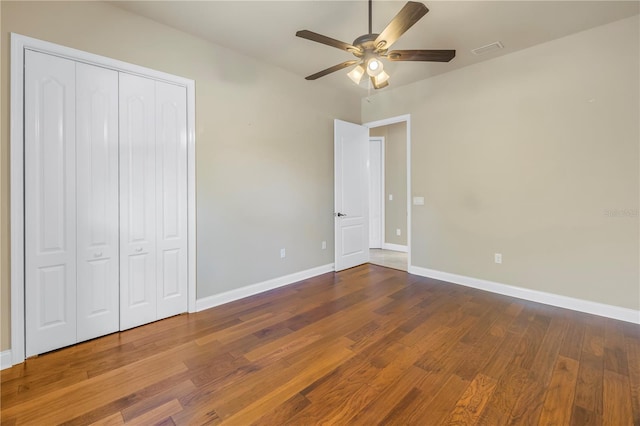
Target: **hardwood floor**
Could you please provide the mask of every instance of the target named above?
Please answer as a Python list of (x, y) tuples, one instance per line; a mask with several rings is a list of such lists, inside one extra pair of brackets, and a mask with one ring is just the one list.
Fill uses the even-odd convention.
[(1, 424), (117, 425), (123, 423), (177, 425), (223, 424), (240, 425), (386, 424), (391, 425), (478, 424), (640, 425), (640, 326), (519, 300), (420, 277), (373, 265), (366, 265), (335, 274), (331, 273), (195, 314), (183, 315), (39, 356), (1, 373)]

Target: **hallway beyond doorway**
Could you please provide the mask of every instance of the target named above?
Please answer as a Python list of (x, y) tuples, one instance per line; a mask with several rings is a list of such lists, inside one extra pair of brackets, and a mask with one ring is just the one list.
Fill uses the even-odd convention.
[(408, 257), (406, 252), (393, 251), (389, 250), (377, 249), (370, 249), (370, 259), (369, 263), (390, 268), (406, 271), (408, 270)]

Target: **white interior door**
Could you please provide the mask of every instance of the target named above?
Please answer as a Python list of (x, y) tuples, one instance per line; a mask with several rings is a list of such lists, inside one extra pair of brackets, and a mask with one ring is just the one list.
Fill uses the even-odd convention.
[(156, 82), (156, 171), (157, 193), (156, 197), (157, 209), (157, 310), (158, 320), (187, 311), (188, 300), (187, 295), (187, 141), (186, 88), (162, 82)]
[(76, 198), (75, 183), (75, 62), (46, 54), (25, 51), (24, 117), (25, 133), (24, 145), (25, 163), (25, 311), (26, 357), (76, 343)]
[(335, 227), (335, 270), (337, 271), (353, 267), (369, 261), (369, 172), (368, 168), (369, 152), (369, 131), (367, 127), (335, 119), (334, 124), (334, 137)]
[(155, 111), (155, 83), (151, 79), (120, 73), (119, 85), (120, 149), (119, 155), (120, 163), (120, 329), (123, 330), (154, 321), (157, 317), (156, 304), (156, 210)]
[(383, 239), (382, 235), (383, 223), (383, 181), (384, 175), (383, 171), (384, 165), (384, 146), (382, 137), (372, 137), (370, 140), (369, 165), (369, 215), (370, 219), (369, 234), (369, 248), (382, 248)]
[(76, 122), (77, 226), (77, 341), (86, 340), (117, 331), (119, 327), (119, 302), (118, 209), (118, 72), (81, 63), (76, 63), (76, 103), (77, 109)]

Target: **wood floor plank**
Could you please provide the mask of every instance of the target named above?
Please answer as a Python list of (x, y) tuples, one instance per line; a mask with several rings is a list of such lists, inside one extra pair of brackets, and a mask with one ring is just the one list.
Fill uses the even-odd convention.
[(154, 411), (165, 413), (164, 409), (158, 411), (158, 408), (170, 404), (175, 407), (176, 402), (180, 409), (167, 415), (159, 417), (154, 421), (158, 421), (177, 413), (183, 409), (177, 399), (183, 394), (194, 391), (197, 387), (189, 380), (187, 380), (176, 384), (167, 390), (149, 398), (145, 399), (122, 410), (121, 413), (124, 420), (128, 423), (135, 419), (148, 418), (147, 413)]
[(153, 425), (161, 423), (176, 414), (182, 411), (182, 407), (176, 398), (164, 403), (164, 404), (126, 422), (127, 424), (138, 425)]
[(600, 328), (591, 323), (586, 329), (584, 337), (576, 387), (575, 401), (575, 405), (584, 409), (597, 415), (602, 415), (603, 399), (604, 347), (604, 327)]
[(298, 413), (311, 404), (311, 402), (298, 392), (290, 398), (276, 407), (271, 407), (269, 411), (250, 424), (253, 425), (263, 425), (267, 426), (276, 425), (281, 425), (289, 423), (291, 418), (295, 417)]
[(578, 361), (563, 356), (559, 356), (554, 368), (549, 386), (548, 386), (542, 411), (539, 422), (540, 425), (547, 425), (554, 424), (561, 425), (568, 424), (571, 418), (572, 412), (572, 405), (574, 397), (578, 371)]
[(407, 394), (414, 390), (419, 393), (419, 389), (423, 386), (429, 374), (420, 368), (413, 366), (408, 366), (394, 381), (381, 389), (379, 387), (375, 395), (364, 408), (353, 415), (350, 423), (355, 424), (368, 425), (377, 423), (382, 419), (388, 417), (390, 412), (407, 397)]
[[(334, 409), (322, 415), (330, 424), (350, 424), (353, 418), (360, 412), (366, 409), (377, 397), (384, 395), (386, 401), (389, 400), (385, 390), (394, 383), (396, 379), (412, 369), (415, 362), (428, 344), (428, 339), (413, 341), (412, 334), (418, 335), (427, 330), (421, 330), (417, 328), (395, 343), (388, 345), (381, 351), (377, 352), (375, 356), (369, 356), (372, 367), (380, 369), (373, 377), (354, 389), (344, 403), (339, 405), (338, 409)], [(416, 380), (414, 386), (424, 385), (424, 381)], [(413, 342), (412, 346), (408, 346), (405, 342)], [(348, 382), (353, 382), (353, 378), (348, 378)], [(424, 374), (420, 373), (417, 378)]]
[(633, 418), (633, 425), (640, 425), (640, 336), (638, 337), (627, 337), (626, 341), (629, 366), (629, 376), (631, 395)]
[(493, 378), (479, 373), (471, 382), (463, 394), (457, 402), (453, 411), (445, 422), (445, 424), (454, 425), (466, 424), (467, 425), (475, 424), (478, 420), (488, 401), (491, 397), (497, 385), (497, 381)]
[(125, 425), (124, 420), (119, 412), (113, 414), (112, 415), (99, 420), (90, 424), (90, 426), (116, 426)]
[(425, 350), (420, 359), (414, 364), (426, 371), (442, 371), (440, 370), (452, 371), (464, 356), (462, 352), (456, 350), (458, 344), (462, 345), (460, 339), (469, 329), (475, 321), (473, 318), (467, 318), (456, 327), (443, 327), (436, 330), (431, 338), (432, 345)]
[(437, 389), (430, 389), (428, 394), (422, 389), (413, 396), (410, 401), (404, 401), (397, 405), (381, 423), (386, 424), (392, 424), (439, 425), (443, 423), (455, 407), (457, 402), (469, 385), (469, 382), (455, 375), (450, 375), (441, 387)]
[(570, 424), (573, 426), (602, 426), (602, 417), (593, 412), (576, 405), (574, 405)]
[(331, 371), (343, 362), (353, 357), (353, 352), (345, 348), (332, 348), (323, 354), (319, 354), (322, 364), (315, 365), (313, 369), (306, 368), (302, 365), (297, 373), (283, 385), (279, 386), (272, 391), (248, 404), (242, 406), (242, 409), (227, 417), (223, 416), (224, 420), (223, 424), (250, 424), (258, 420), (262, 417), (272, 412), (273, 408), (278, 406), (286, 402), (312, 383), (318, 380)]
[(546, 386), (549, 382), (556, 366), (556, 362), (562, 345), (558, 343), (563, 341), (566, 333), (567, 326), (567, 322), (565, 318), (558, 317), (552, 319), (542, 341), (541, 341), (536, 354), (529, 369), (538, 377), (538, 380)]
[(559, 355), (579, 361), (582, 350), (582, 345), (586, 327), (584, 322), (579, 321), (578, 318), (568, 321), (566, 333), (559, 351)]
[(605, 369), (604, 373), (603, 394), (603, 422), (608, 425), (621, 424), (622, 419), (628, 419), (630, 425), (633, 415), (629, 381), (628, 377)]
[(487, 335), (479, 341), (472, 345), (464, 343), (460, 343), (457, 350), (465, 354), (464, 360), (458, 363), (453, 372), (457, 375), (467, 380), (472, 381), (479, 371), (483, 369), (495, 352), (499, 350), (501, 344), (504, 339), (487, 333)]
[(607, 319), (605, 329), (604, 368), (625, 376), (629, 375), (627, 358), (626, 345), (622, 327), (619, 321)]
[(201, 345), (209, 343), (215, 340), (221, 343), (228, 343), (240, 338), (247, 334), (254, 333), (272, 325), (277, 324), (286, 320), (292, 316), (292, 314), (287, 312), (276, 314), (270, 312), (248, 319), (237, 324), (219, 331), (212, 333), (195, 340), (197, 344)]
[(498, 380), (503, 374), (508, 366), (512, 365), (512, 360), (522, 338), (522, 336), (508, 330), (507, 333), (502, 341), (501, 340), (500, 346), (487, 361), (484, 367), (481, 368), (482, 373)]
[(511, 412), (509, 420), (507, 424), (512, 425), (533, 425), (538, 424), (538, 422), (544, 401), (545, 392), (546, 390), (545, 385), (541, 383), (534, 373), (529, 371), (528, 376), (522, 385), (520, 395), (515, 403)]
[(530, 373), (526, 370), (514, 364), (508, 364), (498, 377), (495, 390), (489, 399), (477, 422), (478, 424), (490, 426), (508, 424), (510, 415), (516, 403), (522, 392)]
[(538, 352), (539, 347), (542, 342), (551, 322), (551, 318), (540, 315), (535, 315), (524, 334), (522, 339), (519, 341), (520, 345), (516, 353), (516, 358), (519, 366), (526, 369), (530, 369)]
[(400, 425), (478, 424), (491, 426), (511, 424), (640, 425), (640, 326), (508, 297), (372, 265), (364, 265), (337, 273), (330, 273), (193, 314), (181, 315), (48, 353), (0, 372), (1, 425), (28, 424), (40, 425), (135, 424), (182, 425), (313, 425), (317, 424)]

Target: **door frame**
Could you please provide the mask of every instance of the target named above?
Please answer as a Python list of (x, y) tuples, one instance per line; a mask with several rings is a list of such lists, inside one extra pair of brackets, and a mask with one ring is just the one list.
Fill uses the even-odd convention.
[(118, 71), (141, 76), (185, 87), (187, 94), (187, 211), (188, 245), (187, 249), (188, 265), (188, 312), (196, 312), (196, 247), (195, 126), (195, 82), (192, 80), (136, 65), (44, 41), (11, 32), (10, 97), (10, 224), (11, 232), (10, 257), (11, 273), (10, 277), (11, 299), (11, 344), (12, 366), (25, 360), (25, 304), (24, 286), (25, 282), (24, 233), (24, 95), (24, 53), (26, 49)]
[[(363, 125), (369, 129), (403, 122), (406, 123), (406, 155), (407, 183), (406, 187), (407, 193), (407, 268), (409, 271), (412, 265), (411, 260), (411, 243), (412, 245), (411, 232), (412, 225), (411, 217), (412, 195), (411, 188), (411, 115), (407, 114), (364, 123)], [(383, 213), (384, 211), (384, 203), (385, 199), (383, 196)], [(383, 232), (384, 230), (384, 222), (383, 224)]]
[[(380, 181), (380, 185), (379, 189), (381, 202), (380, 210), (381, 216), (380, 232), (381, 244), (381, 249), (385, 248), (384, 247), (386, 226), (385, 228), (385, 224), (385, 180), (385, 145), (386, 141), (384, 136), (369, 136), (369, 141), (376, 140), (380, 141), (381, 148)], [(370, 217), (371, 219), (371, 212), (369, 212)]]

